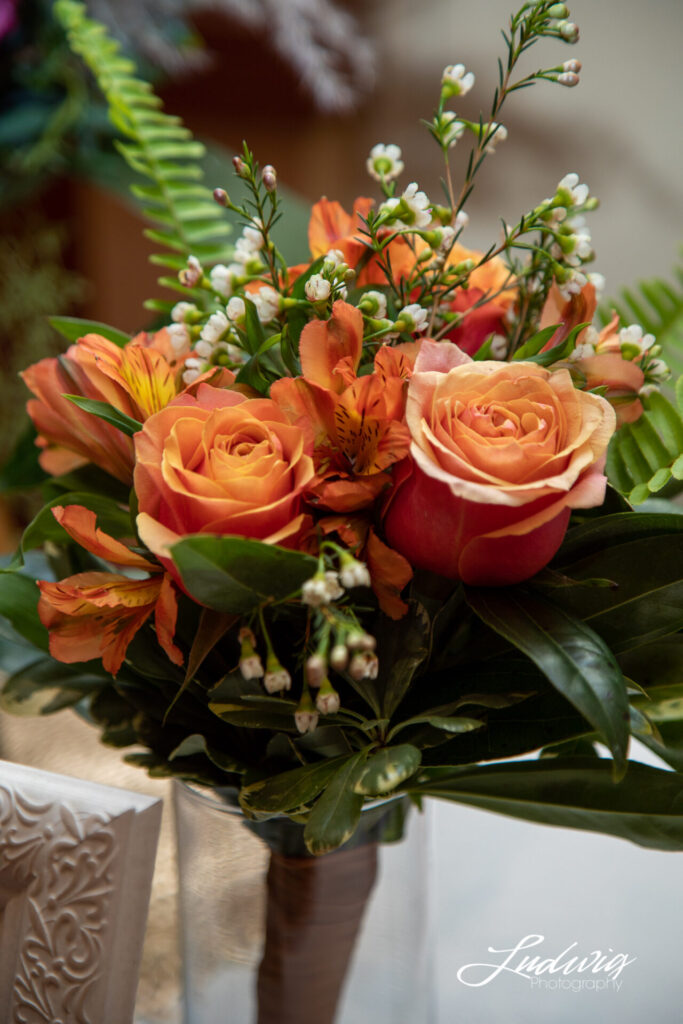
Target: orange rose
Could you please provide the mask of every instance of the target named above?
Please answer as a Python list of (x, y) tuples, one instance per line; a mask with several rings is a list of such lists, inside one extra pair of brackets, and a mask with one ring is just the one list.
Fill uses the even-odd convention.
[(408, 389), (406, 416), (412, 439), (411, 458), (401, 465), (386, 512), (385, 529), (388, 542), (415, 565), (474, 585), (503, 585), (528, 579), (548, 563), (562, 542), (572, 508), (592, 507), (603, 502), (606, 480), (602, 472), (607, 444), (615, 428), (615, 412), (603, 398), (576, 390), (567, 370), (551, 372), (533, 363), (473, 362), (452, 344), (424, 341)]
[(271, 399), (250, 399), (241, 394), (201, 384), (195, 397), (183, 394), (145, 422), (143, 430), (134, 436), (136, 457), (135, 486), (139, 504), (138, 529), (143, 542), (172, 570), (167, 547), (185, 535), (197, 533), (231, 534), (259, 539), (272, 543), (292, 543), (306, 520), (299, 512), (301, 493), (314, 476), (313, 461), (305, 449), (304, 433), (290, 422)]

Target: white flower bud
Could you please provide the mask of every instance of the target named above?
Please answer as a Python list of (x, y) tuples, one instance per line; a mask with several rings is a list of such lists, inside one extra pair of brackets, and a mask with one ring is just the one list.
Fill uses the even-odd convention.
[(563, 62), (562, 69), (565, 72), (572, 72), (577, 74), (581, 71), (582, 67), (581, 61), (577, 59), (571, 59)]
[(183, 323), (175, 323), (167, 326), (167, 331), (171, 345), (175, 352), (179, 354), (189, 348), (191, 343), (191, 336), (187, 326)]
[(203, 275), (203, 269), (198, 259), (191, 255), (188, 258), (186, 267), (179, 272), (178, 276), (180, 283), (186, 287), (191, 288), (199, 283)]
[(312, 302), (323, 301), (329, 297), (331, 290), (331, 283), (320, 274), (314, 274), (306, 281), (305, 288), (305, 293), (308, 300)]
[(176, 323), (184, 323), (189, 316), (198, 312), (196, 305), (192, 303), (182, 301), (177, 303), (176, 303), (171, 311), (171, 319)]
[(508, 137), (508, 132), (504, 125), (491, 121), (488, 125), (484, 125), (484, 132), (488, 132), (488, 140), (486, 150), (489, 153), (493, 153), (499, 142), (505, 141)]
[(376, 639), (372, 635), (358, 630), (354, 630), (348, 634), (346, 644), (349, 650), (358, 650), (371, 651), (375, 649), (376, 645)]
[(257, 314), (261, 323), (265, 324), (271, 321), (278, 315), (280, 308), (281, 298), (278, 292), (272, 286), (263, 286), (256, 292), (250, 296), (256, 308)]
[(366, 168), (371, 177), (378, 181), (391, 181), (398, 177), (404, 169), (404, 165), (401, 159), (401, 149), (395, 144), (386, 145), (379, 143), (372, 148), (366, 162)]
[(377, 657), (373, 652), (366, 651), (354, 654), (349, 667), (349, 673), (354, 680), (359, 681), (363, 679), (376, 679), (378, 675), (379, 662)]
[(298, 710), (294, 713), (295, 723), (299, 733), (304, 734), (308, 732), (313, 732), (317, 727), (319, 720), (319, 716), (316, 711)]
[(417, 304), (410, 304), (402, 309), (396, 322), (401, 324), (400, 330), (404, 330), (410, 333), (419, 333), (428, 329), (429, 323), (429, 312)]
[(316, 697), (316, 706), (320, 713), (325, 715), (338, 713), (340, 706), (340, 700), (339, 695), (333, 687), (328, 679), (325, 679)]
[(347, 647), (343, 644), (336, 644), (332, 649), (329, 656), (329, 665), (337, 671), (342, 671), (346, 668), (349, 659)]
[(327, 667), (325, 660), (320, 654), (314, 654), (307, 659), (305, 664), (307, 681), (310, 686), (316, 688), (320, 687), (326, 675)]
[(271, 668), (265, 673), (264, 680), (264, 687), (269, 694), (290, 690), (292, 680), (289, 672), (280, 664), (278, 669)]
[(222, 264), (217, 264), (210, 272), (210, 280), (212, 288), (224, 297), (228, 297), (232, 294), (233, 282), (233, 276), (229, 268)]
[(318, 607), (328, 604), (342, 596), (344, 591), (339, 582), (338, 574), (333, 570), (317, 573), (302, 585), (302, 602), (313, 607)]
[(239, 668), (242, 675), (245, 680), (249, 680), (255, 678), (262, 678), (264, 675), (264, 669), (259, 655), (255, 653), (246, 657), (240, 659), (239, 664)]
[(369, 587), (371, 584), (370, 574), (364, 562), (351, 558), (343, 560), (339, 575), (341, 583), (345, 588), (350, 589), (357, 587)]
[(475, 77), (472, 72), (466, 72), (464, 64), (454, 64), (446, 67), (443, 72), (441, 81), (442, 85), (442, 96), (446, 99), (455, 96), (464, 96), (474, 87)]
[(262, 174), (262, 179), (264, 187), (269, 193), (275, 191), (277, 184), (277, 174), (275, 168), (269, 164), (263, 167)]
[(204, 359), (210, 359), (213, 354), (214, 348), (212, 344), (204, 340), (199, 340), (194, 346), (194, 351), (196, 354)]
[(227, 317), (222, 311), (217, 311), (211, 315), (206, 323), (202, 328), (200, 334), (201, 339), (211, 345), (220, 340), (229, 327), (229, 322)]
[(566, 87), (573, 87), (579, 84), (579, 75), (573, 72), (561, 72), (557, 77), (556, 81), (560, 84)]
[(378, 319), (383, 319), (386, 317), (387, 307), (386, 295), (373, 289), (363, 294), (359, 303), (359, 307), (371, 316)]
[(491, 339), (490, 352), (493, 359), (498, 360), (504, 360), (507, 354), (508, 348), (508, 340), (502, 335), (498, 334), (494, 334)]
[(245, 304), (244, 299), (238, 296), (233, 296), (227, 304), (226, 309), (227, 318), (234, 323), (245, 316)]

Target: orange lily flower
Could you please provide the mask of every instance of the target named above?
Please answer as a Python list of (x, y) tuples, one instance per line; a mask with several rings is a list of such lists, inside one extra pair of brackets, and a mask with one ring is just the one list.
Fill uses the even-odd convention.
[[(352, 213), (348, 214), (339, 203), (323, 197), (312, 209), (308, 232), (309, 244), (313, 260), (333, 249), (338, 249), (344, 254), (345, 262), (354, 270), (363, 256), (367, 254), (367, 237), (364, 221), (375, 201), (361, 196), (355, 200)], [(392, 274), (395, 281), (410, 275), (415, 265), (415, 255), (405, 238), (398, 237), (388, 244), (386, 252), (391, 264)], [(358, 275), (356, 283), (360, 286), (371, 284), (387, 285), (387, 277), (377, 259), (374, 255)]]
[[(48, 473), (59, 474), (91, 462), (127, 484), (133, 483), (134, 450), (132, 438), (98, 417), (79, 408), (63, 396), (73, 394), (104, 402), (134, 419), (142, 422), (165, 406), (184, 389), (181, 374), (186, 354), (173, 353), (166, 330), (153, 335), (139, 334), (122, 348), (97, 334), (88, 334), (72, 345), (62, 357), (44, 359), (22, 372), (23, 380), (36, 397), (28, 401), (27, 409), (38, 432), (37, 445), (43, 449), (39, 462)], [(228, 374), (228, 384), (235, 376)]]
[(183, 664), (183, 654), (173, 643), (177, 614), (177, 596), (170, 576), (122, 543), (97, 528), (95, 513), (81, 506), (54, 506), (53, 515), (70, 536), (87, 550), (108, 562), (149, 573), (146, 579), (133, 579), (122, 574), (95, 571), (76, 574), (59, 582), (39, 581), (40, 595), (38, 610), (41, 622), (49, 630), (50, 654), (60, 662), (70, 663), (99, 658), (108, 672), (115, 676), (124, 659), (127, 648), (136, 633), (154, 612), (158, 642), (174, 664)]
[(366, 563), (371, 579), (371, 585), (382, 611), (392, 619), (400, 619), (408, 611), (408, 606), (399, 595), (413, 576), (412, 568), (405, 557), (381, 541), (367, 519), (360, 517), (330, 517), (322, 519), (318, 526), (326, 536), (335, 532), (340, 539), (355, 555)]
[(390, 480), (386, 469), (407, 455), (410, 442), (409, 433), (403, 421), (405, 402), (405, 382), (411, 371), (404, 355), (384, 345), (376, 354), (373, 374), (356, 376), (361, 354), (363, 324), (361, 311), (338, 299), (329, 321), (313, 321), (304, 328), (300, 341), (300, 354), (303, 376), (295, 379), (283, 378), (272, 385), (270, 394), (292, 422), (304, 430), (311, 441), (317, 475), (308, 492), (308, 499), (338, 512), (351, 512), (370, 505)]

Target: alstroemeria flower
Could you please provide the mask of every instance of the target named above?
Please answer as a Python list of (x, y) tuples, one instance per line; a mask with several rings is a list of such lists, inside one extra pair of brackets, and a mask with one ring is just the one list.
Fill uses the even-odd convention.
[(406, 357), (385, 345), (377, 352), (373, 373), (360, 377), (356, 375), (362, 350), (363, 320), (359, 310), (338, 299), (328, 321), (315, 320), (306, 325), (300, 338), (300, 354), (303, 376), (295, 379), (285, 377), (271, 385), (271, 396), (291, 420), (305, 431), (312, 441), (316, 475), (306, 492), (308, 500), (338, 512), (354, 511), (370, 506), (390, 481), (387, 469), (407, 454), (410, 440), (403, 418), (405, 403), (405, 383), (410, 371)]
[[(313, 206), (308, 231), (309, 244), (313, 260), (326, 254), (331, 250), (337, 250), (343, 253), (345, 262), (354, 270), (363, 258), (367, 257), (369, 239), (364, 221), (375, 202), (369, 198), (360, 197), (355, 200), (352, 213), (348, 213), (338, 202), (323, 198)], [(388, 244), (385, 255), (390, 259), (393, 278), (396, 282), (412, 273), (415, 266), (415, 255), (404, 237), (397, 237)], [(373, 284), (387, 285), (387, 277), (374, 254), (359, 272), (356, 281), (357, 286)]]
[[(27, 408), (38, 433), (37, 444), (43, 449), (40, 458), (41, 466), (50, 474), (61, 474), (90, 461), (128, 485), (132, 482), (134, 455), (132, 438), (100, 418), (81, 409), (63, 396), (73, 394), (103, 402), (141, 422), (167, 405), (184, 387), (181, 377), (182, 367), (189, 350), (177, 352), (170, 343), (166, 329), (154, 335), (139, 334), (122, 348), (97, 334), (88, 334), (69, 347), (64, 356), (44, 359), (25, 370), (21, 376), (36, 398), (28, 401)], [(234, 380), (234, 375), (223, 371), (224, 384)]]
[[(516, 291), (508, 287), (509, 270), (501, 259), (494, 257), (472, 271), (468, 279), (468, 288), (457, 288), (446, 303), (450, 311), (462, 314), (462, 320), (445, 334), (445, 339), (457, 344), (460, 349), (469, 355), (474, 355), (491, 334), (505, 335), (505, 316), (516, 300)], [(477, 264), (484, 253), (468, 249), (456, 242), (448, 254), (447, 265), (453, 266), (471, 259)]]
[(336, 534), (343, 543), (365, 564), (370, 575), (371, 587), (377, 598), (381, 610), (392, 619), (399, 619), (408, 611), (408, 606), (399, 595), (414, 575), (410, 563), (399, 552), (387, 546), (379, 537), (368, 519), (362, 516), (326, 516), (319, 521), (318, 528), (325, 536)]
[(134, 636), (153, 613), (158, 642), (174, 664), (183, 664), (182, 653), (173, 643), (177, 613), (177, 598), (173, 584), (168, 574), (96, 527), (96, 514), (81, 506), (54, 506), (53, 515), (70, 536), (85, 549), (103, 560), (129, 569), (142, 570), (149, 575), (142, 579), (134, 579), (122, 574), (95, 571), (76, 574), (58, 582), (39, 581), (40, 597), (38, 611), (42, 623), (48, 629), (50, 653), (56, 660), (67, 663), (101, 659), (105, 669), (115, 676), (123, 662), (127, 648)]

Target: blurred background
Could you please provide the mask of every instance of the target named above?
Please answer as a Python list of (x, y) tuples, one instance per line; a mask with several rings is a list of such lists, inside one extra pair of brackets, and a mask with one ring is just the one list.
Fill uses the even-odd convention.
[[(375, 142), (398, 143), (404, 152), (405, 182), (416, 180), (433, 199), (439, 196), (440, 154), (418, 119), (432, 116), (443, 66), (461, 61), (476, 74), (476, 86), (456, 109), (471, 120), (489, 106), (511, 0), (214, 0), (89, 0), (90, 13), (107, 24), (174, 112), (207, 144), (206, 185), (231, 187), (230, 157), (246, 138), (262, 164), (273, 163), (289, 200), (282, 245), (291, 263), (305, 259), (308, 210), (323, 193), (349, 207), (356, 196), (375, 194), (364, 167), (367, 153)], [(127, 188), (133, 177), (114, 150), (104, 104), (79, 59), (72, 56), (45, 0), (0, 0), (0, 469), (26, 426), (23, 409), (27, 394), (16, 373), (27, 364), (62, 349), (63, 342), (45, 321), (48, 314), (68, 314), (104, 321), (130, 332), (151, 325), (142, 300), (160, 294), (140, 220)], [(599, 271), (607, 278), (607, 297), (645, 277), (672, 278), (679, 251), (683, 207), (680, 62), (683, 49), (683, 7), (678, 0), (577, 0), (570, 13), (581, 29), (581, 40), (572, 50), (548, 39), (526, 56), (526, 70), (576, 56), (584, 64), (578, 89), (543, 84), (511, 96), (501, 116), (510, 136), (486, 163), (470, 202), (464, 245), (484, 248), (499, 236), (500, 218), (511, 222), (550, 193), (567, 171), (576, 171), (603, 203), (590, 220)], [(95, 734), (69, 711), (47, 719), (0, 719), (0, 757), (162, 794), (166, 787), (121, 764), (119, 752), (99, 747)], [(152, 903), (139, 1010), (147, 1020), (172, 1022), (177, 991), (173, 854), (166, 819)], [(492, 922), (517, 888), (501, 852), (512, 843), (517, 863), (541, 830), (447, 807), (435, 815), (441, 851), (436, 877), (450, 879), (439, 922), (446, 929), (460, 897), (443, 851), (464, 823), (471, 845), (460, 868), (475, 871), (479, 839), (501, 851), (486, 867), (499, 878), (499, 902), (488, 905)], [(655, 867), (661, 888), (673, 878), (673, 861), (658, 853), (624, 861), (623, 845), (610, 839), (575, 836), (552, 847), (558, 833), (542, 832), (547, 856), (576, 858), (596, 849), (598, 879), (622, 862), (625, 875)], [(31, 508), (30, 500), (7, 493), (0, 501), (0, 552), (10, 552)], [(574, 1021), (577, 1015), (537, 1001), (519, 1019)], [(453, 1019), (456, 996), (442, 955), (441, 1009), (443, 1024)], [(491, 1002), (483, 1008), (468, 1004), (467, 1021), (511, 1020)], [(617, 1006), (581, 1008), (585, 1020), (605, 1020)], [(556, 895), (556, 919), (583, 890)], [(618, 1007), (622, 1021), (638, 1020), (632, 988), (630, 1003)], [(455, 149), (455, 175), (462, 174), (468, 148)], [(548, 907), (541, 867), (535, 886)], [(541, 931), (543, 925), (525, 917), (526, 931)], [(659, 979), (659, 1000), (668, 999), (666, 984)], [(642, 1008), (654, 994), (645, 986)]]

